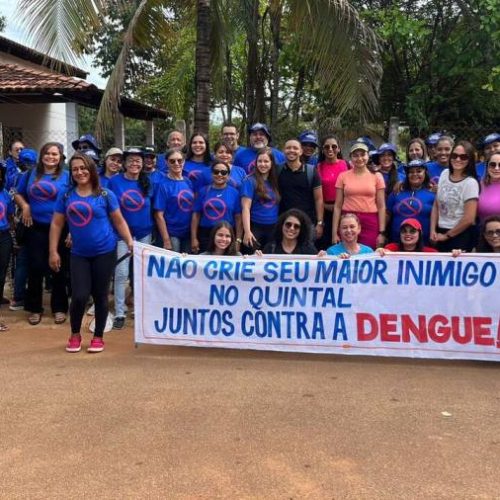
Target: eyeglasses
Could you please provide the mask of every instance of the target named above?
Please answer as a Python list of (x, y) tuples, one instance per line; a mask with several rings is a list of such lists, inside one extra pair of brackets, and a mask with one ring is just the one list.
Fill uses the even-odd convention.
[(301, 224), (299, 224), (287, 221), (287, 222), (284, 223), (284, 226), (288, 229), (294, 229), (298, 230), (301, 228)]
[(400, 233), (403, 234), (415, 234), (419, 231), (418, 230), (412, 227), (404, 227), (400, 229)]
[(176, 164), (181, 164), (183, 163), (183, 159), (181, 158), (173, 158), (175, 159), (170, 159), (169, 158), (168, 163), (173, 165)]
[(488, 168), (495, 169), (500, 169), (500, 162), (494, 162), (490, 161), (488, 164)]
[(456, 160), (458, 159), (462, 161), (466, 161), (470, 158), (469, 157), (467, 154), (462, 154), (452, 153), (450, 156), (451, 160)]
[(493, 230), (486, 230), (484, 234), (488, 237), (495, 237), (500, 236), (500, 229), (495, 229)]
[(127, 160), (127, 164), (142, 164), (143, 161), (142, 158), (130, 158)]
[(327, 149), (327, 150), (329, 149), (336, 150), (338, 149), (338, 145), (334, 144), (333, 145), (329, 144), (325, 144), (323, 147), (323, 149)]
[(212, 172), (213, 175), (227, 176), (230, 173), (226, 170), (223, 170), (216, 169), (212, 170)]

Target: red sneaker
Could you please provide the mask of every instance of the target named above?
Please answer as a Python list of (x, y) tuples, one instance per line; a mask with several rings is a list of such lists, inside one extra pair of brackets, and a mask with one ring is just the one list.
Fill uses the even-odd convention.
[(102, 352), (104, 349), (104, 343), (102, 338), (100, 337), (93, 337), (91, 341), (90, 345), (87, 350), (87, 352), (91, 353), (95, 353)]
[(79, 352), (81, 349), (81, 336), (79, 335), (72, 335), (69, 339), (65, 349), (67, 350), (65, 351), (72, 353)]

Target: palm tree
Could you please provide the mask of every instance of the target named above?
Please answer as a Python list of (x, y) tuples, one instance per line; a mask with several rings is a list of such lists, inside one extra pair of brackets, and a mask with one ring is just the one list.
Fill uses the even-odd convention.
[[(376, 106), (378, 85), (381, 75), (377, 40), (373, 32), (365, 26), (348, 0), (195, 0), (180, 3), (196, 6), (197, 12), (195, 129), (208, 133), (211, 79), (212, 74), (219, 74), (214, 70), (224, 66), (224, 55), (230, 54), (230, 34), (240, 28), (246, 30), (248, 43), (247, 120), (262, 114), (265, 86), (261, 64), (258, 59), (262, 38), (258, 23), (261, 7), (270, 7), (273, 24), (273, 72), (279, 68), (280, 28), (282, 20), (286, 17), (288, 30), (292, 30), (298, 35), (300, 54), (313, 70), (318, 84), (329, 90), (340, 113), (350, 109), (358, 110), (362, 114), (367, 114)], [(127, 0), (20, 0), (19, 7), (21, 21), (31, 35), (31, 40), (38, 49), (56, 58), (75, 64), (77, 56), (82, 54), (91, 34), (106, 22), (106, 14), (112, 9), (117, 9), (126, 4)], [(99, 111), (96, 132), (102, 136), (111, 125), (116, 114), (124, 80), (125, 69), (130, 52), (135, 47), (144, 47), (162, 40), (167, 44), (169, 39), (169, 9), (181, 0), (140, 0), (131, 21), (124, 29), (122, 48), (107, 84)], [(275, 75), (272, 80), (273, 114), (275, 118), (279, 87), (279, 75)], [(229, 11), (236, 14), (229, 19), (223, 13)]]

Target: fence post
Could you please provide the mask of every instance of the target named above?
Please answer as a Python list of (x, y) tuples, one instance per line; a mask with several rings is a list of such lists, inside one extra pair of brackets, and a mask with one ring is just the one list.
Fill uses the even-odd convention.
[(154, 145), (155, 138), (154, 135), (154, 125), (152, 120), (147, 120), (145, 121), (146, 133), (146, 145)]
[(399, 117), (395, 116), (391, 116), (393, 117), (390, 117), (389, 130), (389, 142), (397, 146), (398, 146), (399, 132)]

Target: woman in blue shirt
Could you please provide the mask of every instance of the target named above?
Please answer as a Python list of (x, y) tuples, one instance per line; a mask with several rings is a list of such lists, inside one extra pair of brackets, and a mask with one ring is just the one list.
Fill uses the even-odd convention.
[(210, 172), (211, 158), (208, 138), (204, 135), (200, 133), (196, 133), (191, 136), (189, 142), (183, 172), (185, 176), (189, 178), (196, 193), (202, 188), (202, 179), (206, 172)]
[(244, 233), (243, 242), (250, 254), (258, 248), (262, 249), (272, 238), (278, 217), (280, 198), (276, 173), (276, 167), (271, 148), (266, 147), (257, 154), (254, 173), (248, 176), (243, 182), (241, 190), (242, 218)]
[(188, 253), (190, 246), (190, 234), (191, 220), (194, 203), (194, 194), (191, 181), (182, 175), (184, 163), (184, 156), (180, 150), (172, 149), (166, 152), (165, 157), (168, 168), (167, 173), (154, 198), (154, 217), (165, 249)]
[[(148, 174), (143, 169), (144, 152), (142, 148), (133, 147), (125, 150), (123, 155), (124, 159), (124, 172), (112, 177), (109, 182), (108, 187), (118, 198), (120, 209), (134, 239), (143, 243), (151, 244), (153, 224), (152, 206), (153, 191)], [(115, 315), (113, 329), (122, 329), (125, 324), (125, 295), (127, 280), (129, 276), (130, 257), (121, 261), (116, 267), (114, 285)], [(117, 247), (117, 258), (121, 259), (128, 251), (128, 247), (123, 240), (119, 240)]]
[(56, 204), (50, 230), (50, 244), (49, 265), (57, 273), (62, 262), (57, 248), (63, 228), (67, 222), (72, 237), (71, 258), (71, 277), (72, 291), (70, 311), (71, 334), (66, 347), (66, 352), (77, 352), (81, 350), (81, 326), (85, 308), (90, 294), (93, 298), (95, 306), (95, 328), (94, 335), (87, 352), (100, 352), (104, 349), (103, 334), (108, 312), (108, 294), (110, 282), (116, 260), (116, 237), (113, 225), (124, 240), (128, 250), (132, 249), (133, 242), (131, 234), (121, 213), (116, 196), (111, 192), (100, 187), (97, 169), (93, 160), (84, 154), (76, 153), (68, 163), (74, 185), (68, 192), (59, 194)]
[(327, 255), (337, 256), (340, 258), (349, 258), (354, 255), (373, 253), (373, 249), (366, 245), (358, 243), (358, 238), (361, 231), (361, 224), (357, 215), (352, 213), (341, 214), (339, 228), (340, 242), (328, 248), (326, 252)]
[(241, 222), (241, 204), (239, 191), (227, 184), (230, 168), (227, 163), (216, 160), (212, 166), (212, 184), (201, 189), (195, 201), (191, 225), (191, 241), (192, 251), (195, 253), (206, 251), (209, 239), (211, 229), (219, 222), (223, 220), (227, 221), (235, 230), (238, 246), (241, 242), (242, 227)]
[[(31, 313), (28, 318), (28, 322), (32, 325), (39, 324), (42, 318), (43, 278), (50, 271), (48, 264), (50, 224), (58, 195), (68, 189), (69, 181), (68, 171), (64, 169), (64, 155), (60, 143), (50, 142), (42, 146), (39, 156), (39, 160), (35, 168), (20, 178), (18, 185), (15, 200), (22, 211), (22, 222), (28, 229), (26, 235), (26, 244), (28, 251), (29, 268), (28, 273), (28, 284), (25, 300), (25, 309)], [(65, 321), (68, 308), (68, 269), (69, 249), (64, 245), (66, 233), (61, 240), (59, 251), (61, 258), (61, 265), (59, 271), (51, 273), (52, 281), (51, 306), (55, 323), (60, 324)]]

